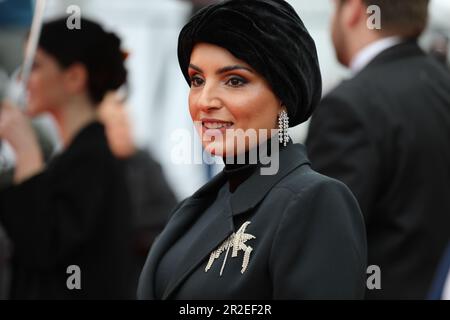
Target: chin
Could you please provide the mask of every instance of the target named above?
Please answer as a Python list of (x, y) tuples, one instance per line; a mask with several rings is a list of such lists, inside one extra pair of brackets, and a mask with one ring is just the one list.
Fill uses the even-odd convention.
[(338, 62), (342, 65), (348, 67), (350, 63), (350, 59), (348, 59), (346, 52), (345, 47), (343, 44), (344, 40), (343, 39), (338, 41), (333, 41), (334, 51), (335, 49), (335, 55)]
[(208, 141), (203, 144), (203, 146), (206, 152), (213, 156), (222, 157), (226, 154), (226, 151), (222, 148), (224, 148), (223, 143), (217, 143)]
[(35, 103), (29, 102), (26, 108), (26, 112), (29, 116), (34, 117), (39, 116), (51, 111), (52, 108), (48, 107), (48, 104), (39, 103)]
[(41, 109), (35, 107), (34, 105), (28, 105), (26, 109), (26, 112), (29, 116), (34, 117), (39, 115), (44, 112), (39, 110)]
[(347, 58), (343, 53), (337, 52), (336, 55), (336, 57), (338, 61), (342, 66), (349, 67), (350, 65), (350, 59)]
[(220, 143), (208, 142), (203, 145), (206, 152), (213, 156), (225, 158), (238, 156), (239, 155), (244, 153), (248, 150), (247, 146), (238, 146), (230, 142), (230, 143), (226, 144)]

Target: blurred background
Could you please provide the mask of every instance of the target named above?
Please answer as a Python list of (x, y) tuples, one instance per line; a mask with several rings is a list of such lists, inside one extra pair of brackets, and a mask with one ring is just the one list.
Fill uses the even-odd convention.
[[(194, 133), (188, 110), (187, 98), (189, 89), (179, 69), (177, 57), (177, 38), (180, 30), (191, 14), (203, 5), (213, 2), (215, 0), (88, 0), (48, 0), (45, 14), (46, 20), (64, 15), (68, 16), (67, 8), (72, 5), (79, 6), (83, 17), (91, 18), (101, 23), (106, 29), (117, 32), (122, 38), (123, 49), (128, 53), (127, 65), (129, 73), (129, 84), (127, 97), (124, 107), (130, 122), (132, 138), (137, 147), (150, 153), (155, 160), (161, 164), (162, 170), (177, 199), (180, 200), (190, 195), (220, 169), (220, 165), (209, 166), (192, 163), (193, 156), (186, 155), (186, 163), (175, 163), (172, 159), (172, 153), (175, 147), (198, 138)], [(0, 92), (6, 85), (13, 72), (21, 64), (24, 39), (31, 23), (33, 0), (0, 0)], [(290, 0), (289, 2), (295, 7), (316, 41), (321, 65), (325, 93), (347, 76), (346, 70), (337, 63), (332, 46), (329, 29), (331, 15), (334, 1), (328, 0), (311, 1), (303, 0)], [(421, 39), (421, 44), (425, 50), (434, 54), (444, 61), (449, 61), (450, 15), (450, 0), (432, 0), (430, 21), (428, 29)], [(45, 129), (45, 135), (52, 144), (59, 146), (54, 126), (48, 116), (38, 120)], [(306, 135), (308, 123), (290, 130), (294, 141), (303, 142)], [(14, 157), (6, 145), (2, 149), (2, 167), (14, 162)]]

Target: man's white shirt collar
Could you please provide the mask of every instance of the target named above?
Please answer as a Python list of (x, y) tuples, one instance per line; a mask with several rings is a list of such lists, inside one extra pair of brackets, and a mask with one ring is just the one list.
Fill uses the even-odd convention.
[(393, 36), (395, 37), (389, 37), (378, 40), (370, 44), (358, 52), (356, 56), (352, 60), (350, 64), (350, 68), (352, 75), (355, 75), (363, 69), (377, 56), (384, 51), (402, 42), (402, 39), (399, 37)]

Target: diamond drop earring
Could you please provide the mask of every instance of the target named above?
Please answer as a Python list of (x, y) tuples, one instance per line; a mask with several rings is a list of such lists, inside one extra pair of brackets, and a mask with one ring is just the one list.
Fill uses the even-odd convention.
[(284, 145), (285, 146), (286, 146), (290, 139), (288, 134), (289, 122), (289, 118), (287, 112), (283, 110), (279, 114), (278, 120), (278, 124), (279, 128), (278, 129), (279, 143)]

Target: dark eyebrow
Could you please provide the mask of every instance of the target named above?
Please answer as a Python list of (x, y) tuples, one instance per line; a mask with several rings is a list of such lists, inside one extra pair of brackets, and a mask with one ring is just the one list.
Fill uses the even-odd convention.
[(191, 68), (195, 70), (200, 73), (203, 73), (203, 70), (197, 66), (192, 64), (189, 64), (189, 68)]
[[(224, 67), (220, 69), (216, 72), (216, 74), (220, 74), (236, 70), (246, 70), (252, 73), (254, 73), (255, 72), (251, 69), (247, 67), (239, 65), (233, 65), (235, 66), (230, 66)], [(195, 65), (191, 64), (189, 64), (189, 67), (195, 70), (200, 73), (203, 73), (203, 70), (199, 67)]]
[(235, 65), (233, 66), (229, 66), (219, 69), (216, 73), (216, 74), (220, 74), (236, 70), (246, 70), (252, 73), (254, 73), (255, 72), (251, 69), (247, 67), (239, 65)]

